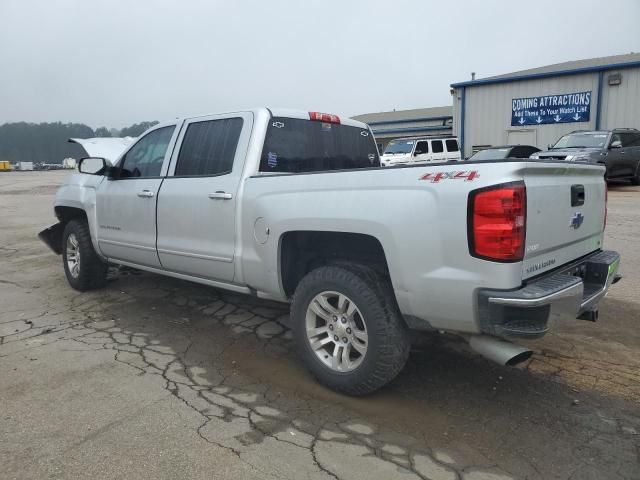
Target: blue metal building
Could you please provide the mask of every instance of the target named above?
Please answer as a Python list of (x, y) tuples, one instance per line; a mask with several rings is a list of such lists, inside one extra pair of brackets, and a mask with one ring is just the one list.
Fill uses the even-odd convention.
[(544, 149), (566, 133), (576, 130), (590, 130), (620, 128), (640, 128), (640, 53), (573, 61), (481, 79), (452, 84), (453, 104), (453, 133), (458, 136), (464, 155), (469, 156), (475, 151), (492, 145), (515, 144), (528, 144)]

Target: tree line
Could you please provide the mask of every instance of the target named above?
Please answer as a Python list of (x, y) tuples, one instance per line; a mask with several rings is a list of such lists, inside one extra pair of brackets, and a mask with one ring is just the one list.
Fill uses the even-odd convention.
[(17, 122), (0, 125), (0, 161), (7, 160), (12, 162), (27, 161), (42, 163), (62, 163), (63, 158), (72, 157), (77, 159), (87, 155), (80, 145), (68, 142), (68, 138), (119, 137), (129, 136), (136, 137), (152, 126), (157, 124), (157, 121), (145, 121), (120, 129), (109, 129), (105, 127), (99, 127), (94, 130), (86, 124), (53, 122), (49, 123), (39, 123)]

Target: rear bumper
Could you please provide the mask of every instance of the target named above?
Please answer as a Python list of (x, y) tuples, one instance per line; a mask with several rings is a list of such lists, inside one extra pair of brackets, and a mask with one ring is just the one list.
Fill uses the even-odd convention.
[(510, 337), (533, 338), (543, 336), (548, 330), (548, 322), (550, 318), (567, 319), (581, 319), (594, 321), (597, 317), (597, 307), (599, 302), (607, 293), (610, 286), (621, 278), (618, 272), (620, 257), (618, 253), (613, 251), (600, 251), (583, 258), (528, 283), (520, 289), (508, 291), (483, 289), (479, 293), (478, 299), (481, 331), (489, 334)]

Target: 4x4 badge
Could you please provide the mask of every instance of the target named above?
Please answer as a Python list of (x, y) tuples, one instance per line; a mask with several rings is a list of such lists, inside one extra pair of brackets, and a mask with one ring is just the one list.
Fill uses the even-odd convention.
[(581, 228), (580, 227), (584, 221), (584, 217), (582, 213), (580, 212), (576, 212), (571, 219), (571, 221), (569, 227), (575, 229)]

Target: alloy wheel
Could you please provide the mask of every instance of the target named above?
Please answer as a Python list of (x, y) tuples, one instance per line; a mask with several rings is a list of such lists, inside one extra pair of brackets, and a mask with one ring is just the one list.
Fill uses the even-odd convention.
[(67, 237), (66, 248), (66, 258), (68, 270), (74, 279), (79, 277), (80, 271), (80, 253), (79, 244), (76, 236), (73, 232)]
[(368, 344), (368, 335), (365, 320), (357, 306), (350, 298), (341, 293), (333, 291), (325, 291), (316, 295), (308, 305), (305, 322), (307, 339), (312, 350), (320, 361), (331, 370), (338, 372), (350, 372), (359, 367), (366, 355)]

